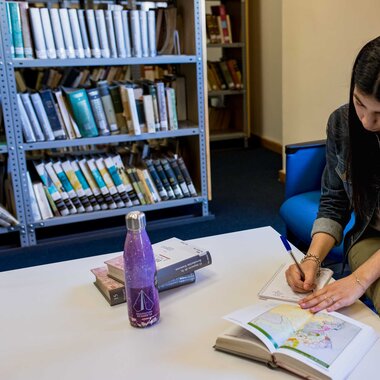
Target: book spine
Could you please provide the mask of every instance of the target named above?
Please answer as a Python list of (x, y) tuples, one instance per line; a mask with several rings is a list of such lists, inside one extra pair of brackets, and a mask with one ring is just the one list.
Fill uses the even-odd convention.
[[(94, 211), (99, 211), (101, 208), (95, 196), (92, 191), (90, 186), (81, 170), (77, 161), (73, 160), (74, 161), (70, 161), (71, 166), (77, 178), (80, 183), (85, 195), (88, 199)], [(104, 201), (104, 199), (101, 200)]]
[(20, 12), (19, 3), (14, 1), (6, 3), (9, 10), (9, 14), (11, 22), (12, 36), (15, 58), (25, 58), (24, 49), (23, 34), (21, 20), (21, 16)]
[(130, 21), (131, 33), (133, 49), (133, 56), (136, 57), (142, 57), (142, 41), (140, 24), (139, 15), (139, 11), (137, 10), (131, 10), (129, 11)]
[(227, 84), (229, 89), (235, 89), (235, 84), (233, 80), (229, 70), (225, 61), (220, 61), (219, 64), (219, 66), (221, 69), (224, 79)]
[(118, 127), (116, 119), (116, 115), (109, 89), (108, 85), (106, 81), (99, 82), (97, 87), (99, 92), (100, 98), (102, 102), (107, 121), (110, 130), (112, 134), (119, 134), (120, 132), (119, 128)]
[(45, 39), (43, 30), (41, 16), (39, 8), (30, 8), (29, 11), (30, 19), (32, 30), (34, 44), (36, 56), (39, 59), (48, 59), (47, 53)]
[(122, 208), (125, 207), (125, 203), (123, 202), (113, 181), (105, 165), (104, 160), (101, 156), (100, 158), (96, 159), (95, 158), (95, 162), (96, 166), (100, 173), (112, 197), (118, 208)]
[(5, 221), (11, 225), (18, 225), (19, 223), (19, 222), (10, 212), (0, 205), (0, 218), (4, 221)]
[(110, 130), (108, 126), (106, 115), (103, 107), (103, 103), (99, 94), (99, 90), (95, 88), (86, 90), (91, 106), (95, 121), (98, 129), (101, 135), (106, 136), (111, 134)]
[(119, 175), (123, 182), (128, 195), (132, 203), (132, 205), (140, 205), (140, 202), (138, 197), (126, 172), (125, 168), (122, 162), (120, 155), (116, 155), (112, 157), (115, 166), (118, 171)]
[(144, 179), (153, 197), (155, 203), (156, 202), (160, 202), (161, 200), (161, 198), (156, 187), (152, 178), (149, 172), (146, 168), (142, 169), (141, 169), (143, 176)]
[(40, 92), (40, 96), (44, 108), (54, 135), (55, 139), (61, 140), (62, 139), (66, 139), (66, 135), (58, 117), (54, 100), (52, 90), (48, 89)]
[(85, 57), (82, 38), (77, 11), (77, 10), (72, 8), (68, 10), (70, 25), (72, 29), (72, 33), (74, 46), (75, 54), (76, 58), (85, 58)]
[(17, 94), (17, 100), (21, 121), (22, 125), (22, 129), (25, 141), (28, 142), (35, 142), (37, 141), (27, 114), (26, 110), (25, 110), (23, 102), (22, 102), (20, 94)]
[(83, 9), (78, 9), (77, 12), (80, 29), (82, 40), (83, 45), (84, 55), (87, 58), (91, 58), (91, 52), (89, 40), (88, 36), (88, 32), (86, 24), (85, 15), (85, 10)]
[(55, 59), (57, 58), (57, 54), (55, 45), (54, 40), (52, 27), (48, 9), (46, 8), (41, 8), (40, 11), (41, 18), (43, 31), (44, 34), (47, 51), (47, 55), (49, 59)]
[(120, 133), (128, 133), (128, 129), (127, 127), (126, 120), (123, 114), (123, 103), (121, 97), (120, 90), (120, 86), (118, 85), (114, 85), (116, 86), (110, 86), (109, 89), (111, 97), (112, 103), (113, 104), (116, 118), (116, 122), (120, 131)]
[(141, 204), (144, 205), (146, 204), (146, 200), (144, 196), (144, 193), (142, 189), (142, 185), (138, 183), (140, 182), (140, 181), (132, 167), (125, 168), (133, 187)]
[(59, 8), (59, 13), (62, 29), (64, 31), (63, 35), (65, 44), (66, 52), (68, 58), (74, 58), (76, 57), (75, 52), (74, 43), (71, 29), (68, 11), (68, 9), (64, 8)]
[(57, 57), (61, 59), (66, 59), (67, 57), (64, 41), (63, 33), (60, 19), (58, 9), (56, 8), (51, 8), (49, 9), (51, 21), (56, 50)]
[(76, 193), (72, 184), (63, 170), (60, 161), (53, 163), (52, 166), (57, 176), (61, 182), (64, 189), (70, 198), (72, 202), (77, 210), (78, 213), (82, 213), (86, 211), (80, 200), (77, 193)]
[(110, 48), (111, 56), (112, 58), (116, 58), (118, 57), (117, 44), (116, 46), (115, 30), (113, 20), (112, 10), (104, 10), (105, 20), (107, 30), (108, 40)]
[(156, 132), (160, 131), (160, 118), (158, 106), (157, 94), (157, 90), (154, 84), (150, 84), (148, 87), (149, 94), (152, 96), (153, 108), (155, 124), (155, 130)]
[(185, 180), (191, 195), (192, 196), (194, 197), (198, 195), (193, 183), (190, 175), (186, 165), (182, 157), (178, 157), (178, 159), (177, 159), (179, 167)]
[(42, 221), (53, 217), (54, 216), (51, 209), (47, 198), (46, 195), (43, 184), (40, 182), (32, 184), (32, 185), (34, 193), (40, 213)]
[(129, 11), (127, 10), (122, 10), (122, 16), (123, 28), (125, 45), (126, 57), (131, 57), (132, 55), (132, 51), (130, 35), (129, 26)]
[(94, 118), (88, 98), (85, 89), (78, 89), (80, 90), (73, 91), (66, 94), (70, 104), (75, 121), (79, 128), (81, 135), (85, 137), (94, 137), (98, 136), (98, 132)]
[(51, 178), (46, 171), (45, 164), (43, 163), (38, 164), (34, 162), (34, 166), (42, 182), (47, 189), (57, 208), (61, 216), (65, 216), (70, 214), (69, 210), (62, 198), (62, 197)]
[(14, 58), (15, 58), (15, 47), (13, 38), (12, 23), (11, 15), (9, 7), (10, 2), (7, 2), (6, 5), (6, 14), (7, 18), (9, 35), (10, 39), (10, 45), (11, 57)]
[(45, 141), (45, 137), (43, 133), (37, 117), (30, 98), (30, 94), (28, 93), (18, 95), (20, 96), (24, 106), (28, 119), (30, 123), (36, 139), (36, 141)]
[(154, 57), (157, 55), (156, 40), (156, 28), (155, 11), (150, 9), (147, 13), (148, 28), (148, 32), (149, 52), (149, 56)]
[(149, 47), (148, 26), (148, 16), (147, 11), (143, 10), (139, 10), (139, 18), (141, 38), (142, 54), (143, 57), (149, 57)]
[(69, 196), (65, 190), (61, 182), (56, 174), (54, 170), (53, 165), (51, 162), (47, 162), (49, 163), (44, 164), (45, 169), (52, 182), (57, 190), (58, 190), (63, 201), (70, 214), (74, 214), (78, 213), (76, 208), (71, 201)]
[(67, 135), (70, 139), (75, 139), (76, 135), (73, 128), (68, 110), (67, 111), (67, 106), (63, 97), (62, 91), (59, 90), (54, 92), (55, 97), (57, 101), (57, 105), (59, 110), (62, 117), (62, 126), (63, 124)]
[(166, 87), (168, 88), (165, 88), (167, 104), (169, 127), (170, 130), (178, 130), (178, 122), (176, 109), (175, 90), (172, 88)]
[(111, 156), (104, 158), (104, 163), (120, 196), (122, 200), (125, 204), (127, 207), (131, 207), (132, 203), (129, 197), (121, 177), (120, 176), (112, 158)]
[(143, 173), (141, 169), (137, 168), (134, 168), (134, 170), (135, 174), (138, 179), (138, 183), (144, 197), (147, 204), (153, 204), (157, 202), (155, 198), (153, 193), (149, 187)]
[(177, 198), (183, 198), (184, 196), (182, 191), (179, 185), (176, 177), (167, 159), (161, 159), (160, 161), (168, 179), (171, 187), (173, 190), (176, 197)]
[(114, 25), (116, 40), (117, 49), (118, 57), (122, 58), (126, 58), (127, 57), (126, 44), (124, 34), (123, 24), (122, 17), (122, 10), (113, 10), (112, 13)]
[(83, 190), (81, 182), (80, 182), (75, 173), (70, 161), (67, 160), (60, 163), (63, 170), (74, 189), (74, 190), (78, 197), (86, 212), (92, 212), (93, 208), (84, 190)]
[[(90, 188), (102, 210), (104, 210), (108, 209), (108, 206), (104, 196), (103, 195), (95, 179), (92, 174), (91, 168), (89, 167), (86, 159), (82, 159), (78, 161), (78, 164)], [(110, 200), (113, 202), (111, 197)]]
[(145, 117), (146, 126), (147, 130), (147, 133), (155, 133), (156, 131), (156, 126), (155, 122), (153, 104), (153, 100), (152, 95), (143, 95), (143, 102)]
[(95, 13), (96, 24), (98, 32), (100, 45), (101, 55), (104, 58), (110, 58), (111, 54), (110, 48), (109, 46), (107, 33), (105, 20), (104, 11), (103, 9), (97, 9), (96, 8)]
[(159, 81), (156, 85), (157, 91), (157, 96), (158, 106), (160, 118), (160, 130), (163, 131), (168, 131), (168, 120), (166, 104), (166, 100), (164, 83)]
[(152, 161), (155, 168), (158, 174), (169, 197), (169, 199), (175, 199), (176, 197), (172, 188), (167, 177), (159, 159), (156, 159)]
[(137, 110), (136, 101), (133, 89), (128, 87), (127, 89), (126, 87), (127, 93), (128, 105), (132, 123), (134, 136), (135, 135), (140, 135), (141, 133), (140, 121), (139, 120)]
[(151, 159), (147, 159), (146, 158), (145, 163), (150, 174), (155, 184), (157, 190), (162, 201), (163, 200), (164, 201), (168, 199), (168, 194), (165, 188), (164, 187), (162, 182), (155, 168)]
[(158, 283), (158, 291), (160, 292), (171, 289), (179, 287), (185, 285), (193, 283), (196, 281), (196, 276), (194, 272), (189, 272), (189, 273), (179, 276), (159, 285)]
[(94, 58), (100, 58), (101, 56), (100, 44), (98, 34), (95, 18), (95, 13), (93, 9), (87, 9), (85, 12), (89, 33), (90, 39), (91, 53)]
[(36, 221), (41, 220), (41, 215), (38, 206), (35, 194), (33, 190), (32, 182), (31, 179), (29, 171), (27, 171), (26, 174), (27, 184), (28, 188), (29, 200), (33, 218), (33, 221)]
[(55, 140), (55, 137), (52, 129), (46, 112), (42, 102), (41, 97), (39, 93), (34, 93), (30, 95), (30, 97), (32, 102), (38, 119), (46, 139), (46, 140), (51, 141)]
[(182, 276), (195, 271), (211, 264), (212, 262), (211, 256), (209, 252), (205, 252), (204, 254), (195, 256), (179, 262), (177, 267), (175, 264), (167, 267), (161, 268), (157, 271), (157, 283), (164, 283), (169, 281), (180, 276)]
[(115, 203), (103, 178), (96, 165), (95, 160), (96, 159), (92, 158), (87, 160), (87, 164), (90, 170), (92, 175), (96, 182), (104, 198), (108, 208), (111, 209), (116, 209), (117, 207), (116, 203)]
[(174, 173), (180, 187), (184, 196), (186, 197), (190, 197), (190, 192), (188, 188), (186, 183), (179, 166), (177, 160), (174, 158), (168, 158), (168, 161)]

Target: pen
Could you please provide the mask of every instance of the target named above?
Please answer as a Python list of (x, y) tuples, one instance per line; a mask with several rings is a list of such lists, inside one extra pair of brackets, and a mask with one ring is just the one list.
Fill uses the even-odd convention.
[(301, 276), (301, 280), (304, 281), (305, 279), (305, 274), (297, 260), (294, 255), (292, 251), (291, 247), (289, 243), (285, 237), (281, 235), (280, 237), (285, 248), (292, 258), (295, 264), (300, 272)]

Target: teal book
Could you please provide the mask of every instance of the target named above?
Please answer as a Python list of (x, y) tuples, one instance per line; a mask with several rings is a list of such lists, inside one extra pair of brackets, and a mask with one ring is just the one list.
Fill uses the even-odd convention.
[(15, 58), (15, 49), (13, 40), (12, 25), (11, 17), (10, 12), (9, 2), (7, 2), (6, 5), (6, 13), (7, 17), (9, 34), (10, 38), (10, 49), (12, 58)]
[(24, 51), (23, 37), (21, 19), (19, 4), (16, 2), (8, 2), (7, 5), (9, 11), (9, 15), (12, 27), (12, 37), (14, 48), (15, 58), (25, 58)]
[(93, 113), (92, 112), (90, 103), (85, 89), (72, 90), (64, 88), (65, 94), (69, 102), (74, 119), (77, 124), (80, 131), (82, 137), (95, 137), (99, 135)]

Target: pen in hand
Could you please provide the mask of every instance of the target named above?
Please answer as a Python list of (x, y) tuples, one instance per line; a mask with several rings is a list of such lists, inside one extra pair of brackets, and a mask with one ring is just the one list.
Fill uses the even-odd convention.
[(285, 237), (281, 235), (280, 237), (285, 248), (292, 258), (300, 273), (302, 282), (303, 281), (305, 281), (305, 274), (297, 260), (294, 255), (292, 251), (291, 247), (289, 243)]

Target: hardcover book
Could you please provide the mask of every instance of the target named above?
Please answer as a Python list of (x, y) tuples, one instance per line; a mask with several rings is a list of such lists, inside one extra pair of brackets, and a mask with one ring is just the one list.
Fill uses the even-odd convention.
[[(212, 260), (210, 252), (201, 249), (189, 243), (176, 238), (172, 238), (152, 245), (157, 267), (157, 282), (159, 286), (162, 284), (175, 278), (195, 271), (211, 264)], [(108, 268), (108, 275), (113, 278), (124, 283), (123, 255), (119, 255), (105, 262)]]
[(301, 309), (298, 305), (268, 301), (261, 301), (254, 305), (234, 312), (223, 318), (236, 324), (217, 337), (214, 349), (266, 363), (271, 368), (281, 367), (296, 374), (302, 378), (313, 379), (346, 379), (363, 357), (378, 339), (378, 335), (371, 327), (337, 312), (321, 312), (314, 314), (307, 310)]

